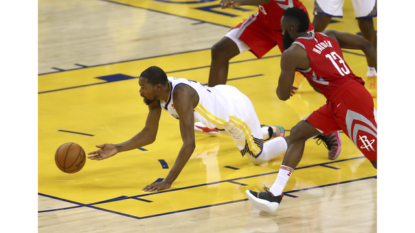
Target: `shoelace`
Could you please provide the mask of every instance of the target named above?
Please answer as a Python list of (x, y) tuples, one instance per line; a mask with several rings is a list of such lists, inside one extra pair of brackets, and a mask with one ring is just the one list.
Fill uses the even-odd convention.
[(336, 146), (338, 145), (335, 136), (333, 136), (330, 138), (328, 138), (328, 136), (319, 135), (318, 137), (317, 135), (317, 142), (316, 140), (317, 145), (320, 145), (322, 141), (323, 143), (324, 141), (324, 146), (330, 150), (331, 150), (331, 146)]

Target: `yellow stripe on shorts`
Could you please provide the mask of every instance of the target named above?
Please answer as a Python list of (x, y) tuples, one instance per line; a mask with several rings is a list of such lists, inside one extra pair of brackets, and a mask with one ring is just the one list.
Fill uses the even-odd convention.
[(216, 116), (211, 113), (199, 103), (198, 104), (195, 109), (195, 111), (210, 122), (218, 126), (219, 126), (223, 127), (226, 123), (226, 121)]
[(252, 135), (250, 129), (246, 123), (235, 117), (231, 116), (230, 115), (230, 119), (233, 124), (240, 129), (241, 129), (245, 136), (245, 140), (246, 139), (248, 143), (247, 143), (250, 150), (252, 152), (256, 155), (260, 153), (261, 152), (261, 148), (255, 143)]

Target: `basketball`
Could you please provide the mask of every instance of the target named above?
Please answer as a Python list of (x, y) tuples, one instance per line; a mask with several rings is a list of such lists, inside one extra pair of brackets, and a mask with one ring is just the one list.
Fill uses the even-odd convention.
[(62, 171), (66, 173), (75, 173), (81, 170), (83, 167), (85, 163), (86, 159), (85, 153), (82, 147), (77, 144), (72, 142), (68, 142), (61, 145), (57, 150), (55, 154), (55, 161), (58, 168)]

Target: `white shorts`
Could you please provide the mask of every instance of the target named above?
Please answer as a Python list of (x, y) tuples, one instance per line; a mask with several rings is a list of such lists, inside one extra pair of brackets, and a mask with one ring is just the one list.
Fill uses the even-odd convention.
[[(315, 4), (314, 14), (317, 15), (321, 14), (322, 15), (327, 15), (332, 17), (336, 17), (343, 18), (343, 10), (344, 0), (315, 0), (314, 6)], [(356, 19), (368, 18), (372, 18), (377, 16), (377, 0), (351, 0), (354, 8), (355, 14)]]
[(220, 91), (227, 99), (230, 106), (230, 113), (229, 120), (224, 127), (225, 131), (233, 137), (235, 145), (238, 147), (242, 155), (248, 154), (256, 159), (262, 152), (263, 146), (263, 136), (259, 120), (253, 105), (250, 99), (236, 88), (228, 85), (216, 85), (214, 88)]
[(225, 36), (229, 38), (234, 41), (237, 45), (239, 49), (240, 53), (242, 53), (246, 51), (250, 50), (250, 47), (249, 47), (241, 40), (237, 38), (237, 35), (240, 30), (240, 28), (235, 28), (231, 30), (225, 35)]

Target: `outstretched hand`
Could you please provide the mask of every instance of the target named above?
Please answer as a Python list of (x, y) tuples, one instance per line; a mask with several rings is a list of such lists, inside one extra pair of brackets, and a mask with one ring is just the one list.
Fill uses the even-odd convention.
[(292, 86), (292, 90), (291, 91), (290, 96), (293, 96), (295, 93), (296, 95), (296, 93), (299, 88)]
[(221, 0), (220, 4), (222, 9), (230, 8), (234, 8), (239, 6), (242, 5), (238, 2), (240, 1), (234, 0)]
[(160, 181), (162, 182), (156, 182), (146, 186), (143, 190), (144, 191), (150, 192), (155, 191), (159, 191), (170, 188), (171, 186), (171, 184), (164, 181)]
[(92, 160), (102, 160), (110, 157), (113, 156), (118, 153), (118, 151), (115, 146), (114, 144), (110, 144), (106, 143), (107, 144), (100, 145), (96, 145), (97, 148), (99, 148), (101, 149), (88, 153), (88, 155), (94, 155), (92, 156), (87, 157)]

